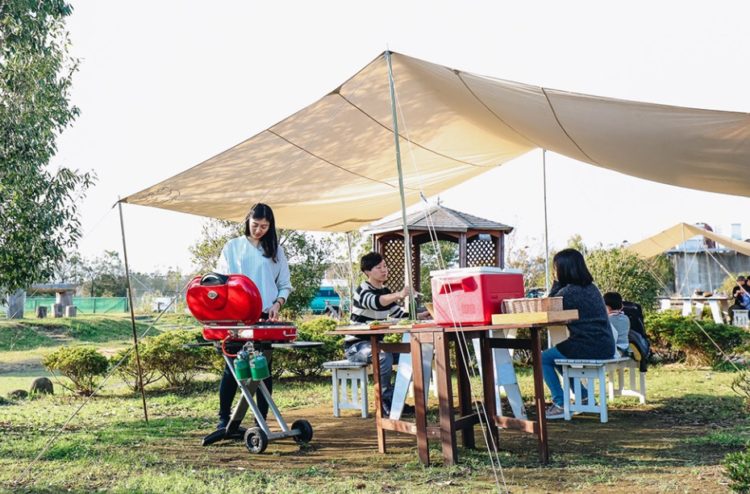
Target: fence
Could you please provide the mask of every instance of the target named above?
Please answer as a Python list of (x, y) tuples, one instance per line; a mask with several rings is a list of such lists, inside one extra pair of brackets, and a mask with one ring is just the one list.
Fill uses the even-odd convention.
[[(127, 297), (73, 297), (73, 305), (77, 307), (78, 312), (83, 314), (126, 312), (129, 310)], [(55, 304), (55, 297), (27, 297), (24, 309), (27, 312), (35, 312), (37, 307), (42, 306), (46, 306), (50, 307)]]

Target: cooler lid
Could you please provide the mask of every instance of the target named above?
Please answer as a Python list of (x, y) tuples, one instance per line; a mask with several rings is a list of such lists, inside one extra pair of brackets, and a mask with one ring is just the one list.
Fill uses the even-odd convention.
[(487, 266), (480, 267), (454, 268), (451, 269), (443, 270), (430, 271), (430, 276), (434, 278), (445, 277), (452, 276), (450, 277), (480, 274), (522, 274), (522, 270)]

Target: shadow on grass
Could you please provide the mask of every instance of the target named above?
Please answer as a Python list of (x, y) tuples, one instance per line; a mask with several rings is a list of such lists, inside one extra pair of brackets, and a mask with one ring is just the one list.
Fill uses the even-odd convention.
[[(723, 434), (716, 434), (716, 440), (706, 439), (706, 435), (713, 432), (744, 430), (750, 423), (741, 398), (698, 394), (689, 394), (681, 397), (661, 400), (648, 410), (628, 408), (609, 408), (609, 422), (601, 424), (598, 415), (584, 414), (576, 416), (570, 421), (556, 421), (548, 423), (550, 448), (552, 455), (552, 466), (608, 466), (616, 468), (668, 468), (719, 464), (726, 453), (737, 450), (737, 442), (727, 441)], [(690, 445), (700, 438), (700, 447)]]

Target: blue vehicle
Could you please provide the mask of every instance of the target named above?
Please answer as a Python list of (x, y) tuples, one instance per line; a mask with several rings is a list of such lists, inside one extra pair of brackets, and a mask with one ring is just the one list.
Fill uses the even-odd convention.
[(339, 296), (332, 286), (321, 286), (316, 293), (309, 306), (310, 309), (313, 314), (323, 314), (326, 308), (326, 302), (340, 310), (341, 301)]

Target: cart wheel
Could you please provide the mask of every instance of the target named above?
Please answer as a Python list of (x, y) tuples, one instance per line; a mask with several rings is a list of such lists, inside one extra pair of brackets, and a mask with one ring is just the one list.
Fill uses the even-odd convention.
[(300, 434), (292, 437), (298, 444), (303, 444), (307, 443), (312, 439), (313, 435), (313, 429), (310, 423), (307, 420), (301, 419), (295, 421), (292, 425), (292, 429), (300, 430)]
[(264, 452), (268, 444), (268, 438), (265, 432), (259, 427), (248, 428), (246, 432), (245, 431), (244, 439), (246, 447), (251, 453), (258, 454)]

